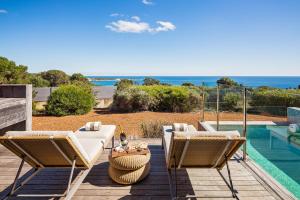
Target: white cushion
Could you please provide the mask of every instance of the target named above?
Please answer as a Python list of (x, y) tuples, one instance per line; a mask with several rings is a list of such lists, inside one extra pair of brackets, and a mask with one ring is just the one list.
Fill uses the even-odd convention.
[(114, 135), (116, 127), (115, 125), (102, 125), (100, 130), (98, 131), (87, 131), (86, 132), (85, 127), (83, 127), (76, 131), (75, 134), (77, 138), (96, 138), (103, 139), (104, 141), (104, 147), (108, 146), (107, 145), (111, 140)]
[(65, 136), (69, 137), (69, 138), (87, 162), (90, 162), (91, 160), (83, 146), (72, 131), (9, 131), (3, 136), (14, 137), (24, 137), (29, 136), (27, 137), (34, 136), (49, 136), (49, 138), (52, 136)]
[[(240, 135), (238, 131), (221, 131), (215, 132), (201, 131), (197, 131), (195, 127), (191, 125), (188, 126), (188, 131), (184, 132), (183, 131), (179, 132), (175, 132), (173, 133), (177, 136), (198, 136), (213, 137), (217, 137), (219, 136), (229, 138), (229, 139), (233, 137), (239, 137)], [(164, 142), (163, 143), (165, 151), (165, 155), (167, 160), (169, 159), (169, 155), (171, 139), (173, 130), (172, 126), (163, 126), (163, 138)]]
[(87, 154), (89, 160), (87, 161), (90, 162), (95, 159), (96, 156), (103, 151), (104, 141), (105, 140), (100, 139), (90, 138), (86, 138), (80, 137), (82, 138), (77, 138), (79, 142)]
[(187, 136), (200, 137), (222, 137), (230, 139), (231, 138), (236, 137), (240, 137), (240, 135), (238, 131), (217, 131), (213, 132), (203, 131), (189, 131), (187, 132), (174, 132), (175, 137), (176, 136), (183, 137)]

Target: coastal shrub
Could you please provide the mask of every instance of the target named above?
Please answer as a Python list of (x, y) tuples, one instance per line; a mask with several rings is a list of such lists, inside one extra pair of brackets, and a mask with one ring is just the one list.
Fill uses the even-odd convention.
[(229, 92), (225, 94), (223, 98), (223, 103), (221, 105), (221, 110), (226, 111), (237, 111), (238, 104), (241, 100), (241, 98), (240, 94), (232, 92)]
[(299, 107), (300, 105), (300, 90), (294, 89), (263, 89), (259, 89), (253, 90), (251, 97), (250, 105), (252, 106), (251, 110), (254, 111), (261, 113), (265, 113), (273, 115), (278, 115), (282, 116), (286, 115), (287, 106), (288, 107)]
[(78, 82), (89, 83), (89, 81), (85, 76), (80, 73), (75, 73), (70, 76), (70, 80), (73, 85), (74, 82)]
[(200, 106), (200, 96), (198, 91), (186, 87), (178, 86), (172, 86), (156, 85), (151, 86), (134, 86), (121, 90), (117, 90), (114, 96), (113, 107), (112, 105), (113, 110), (125, 112), (143, 111), (146, 110), (168, 112), (189, 112)]
[(53, 92), (51, 94), (48, 100), (48, 105), (47, 103), (46, 110), (47, 114), (52, 115), (58, 116), (73, 115), (79, 115), (88, 113), (93, 107), (95, 103), (95, 99), (93, 94), (88, 90), (86, 90), (86, 88), (75, 85), (63, 85)]
[(156, 79), (150, 77), (146, 77), (143, 82), (145, 82), (142, 84), (148, 86), (153, 85), (159, 85), (160, 83), (160, 81)]
[(42, 78), (43, 77), (39, 74), (30, 74), (29, 77), (29, 84), (30, 82), (33, 86), (34, 87), (48, 87), (50, 86), (50, 82)]
[(117, 86), (117, 90), (122, 90), (127, 88), (135, 84), (134, 83), (132, 80), (128, 79), (122, 79), (116, 83), (115, 86)]
[(151, 102), (150, 96), (144, 91), (134, 87), (129, 87), (127, 88), (122, 88), (122, 90), (117, 90), (114, 96), (114, 102), (113, 100), (112, 110), (122, 112), (130, 112), (145, 111), (149, 109), (149, 106)]
[(140, 127), (142, 131), (143, 137), (148, 138), (161, 138), (163, 133), (163, 126), (167, 125), (171, 125), (172, 124), (171, 122), (156, 120), (158, 121), (152, 121), (142, 122), (140, 126)]
[(68, 84), (69, 82), (69, 76), (64, 72), (60, 70), (49, 70), (45, 72), (42, 72), (41, 74), (42, 78), (48, 81), (49, 81), (51, 87), (56, 87), (64, 84)]
[(188, 82), (184, 82), (183, 84), (182, 82), (182, 86), (188, 86), (186, 87), (196, 86), (192, 83)]

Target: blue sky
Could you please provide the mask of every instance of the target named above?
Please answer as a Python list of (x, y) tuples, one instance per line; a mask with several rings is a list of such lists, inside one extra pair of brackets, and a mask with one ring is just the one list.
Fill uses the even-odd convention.
[(28, 65), (31, 72), (37, 72), (52, 69), (61, 69), (69, 73), (80, 72), (89, 75), (263, 75), (300, 75), (300, 0), (294, 0), (129, 0), (0, 0), (0, 55), (15, 61), (19, 64)]

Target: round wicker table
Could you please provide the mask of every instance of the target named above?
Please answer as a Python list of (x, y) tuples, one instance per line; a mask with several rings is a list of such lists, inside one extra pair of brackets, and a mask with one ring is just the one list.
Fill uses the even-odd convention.
[(119, 184), (128, 185), (136, 183), (142, 180), (149, 174), (150, 170), (150, 160), (151, 154), (149, 150), (150, 149), (144, 149), (144, 150), (140, 152), (136, 151), (124, 152), (120, 153), (116, 152), (113, 151), (109, 156), (109, 161), (110, 167), (109, 165), (108, 173), (111, 179)]

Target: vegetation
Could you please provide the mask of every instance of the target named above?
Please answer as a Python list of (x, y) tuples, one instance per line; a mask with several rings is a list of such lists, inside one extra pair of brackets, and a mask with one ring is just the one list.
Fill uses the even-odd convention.
[(252, 106), (251, 111), (253, 112), (268, 113), (274, 115), (286, 115), (286, 111), (287, 107), (300, 107), (300, 90), (296, 89), (264, 89), (260, 88), (260, 89), (253, 90), (251, 97), (250, 105)]
[(189, 82), (184, 82), (186, 83), (182, 83), (182, 86), (186, 86), (189, 87), (196, 86), (194, 84)]
[(223, 88), (236, 87), (242, 86), (242, 85), (236, 82), (230, 78), (228, 77), (224, 77), (220, 78), (218, 81), (217, 79), (217, 83), (219, 83)]
[(72, 84), (80, 82), (87, 84), (89, 84), (88, 79), (78, 72), (74, 74), (70, 77), (64, 72), (60, 70), (50, 70), (45, 72), (37, 73), (28, 73), (27, 70), (28, 67), (23, 65), (16, 65), (14, 61), (9, 60), (4, 57), (0, 57), (0, 84), (31, 84), (35, 87), (55, 87), (66, 84), (72, 83)]
[(129, 87), (125, 88), (120, 89), (122, 90), (117, 90), (114, 96), (114, 102), (113, 100), (112, 110), (120, 112), (131, 112), (144, 111), (149, 110), (149, 106), (151, 101), (149, 94), (135, 87)]
[(48, 100), (48, 103), (46, 107), (46, 113), (50, 115), (60, 116), (71, 115), (79, 115), (88, 113), (91, 110), (95, 103), (95, 99), (93, 94), (89, 91), (82, 87), (80, 87), (76, 85), (65, 85), (61, 86), (51, 94)]
[(122, 90), (127, 88), (135, 84), (134, 83), (132, 80), (126, 79), (122, 79), (116, 83), (115, 86), (117, 86), (117, 90)]
[(144, 81), (143, 85), (147, 86), (156, 85), (160, 85), (161, 84), (159, 80), (149, 77), (146, 77), (144, 80)]
[(27, 70), (27, 66), (21, 65), (16, 65), (15, 62), (11, 61), (4, 57), (0, 57), (0, 84), (20, 84), (27, 83), (28, 81), (28, 79), (27, 74), (28, 76)]
[(133, 86), (126, 88), (122, 90), (118, 90), (114, 96), (114, 100), (112, 108), (114, 110), (125, 112), (131, 112), (148, 110), (152, 111), (173, 112), (187, 112), (191, 111), (200, 106), (200, 100), (199, 91), (185, 87), (177, 86), (151, 85), (153, 86)]
[(89, 83), (89, 81), (85, 76), (80, 73), (75, 73), (71, 75), (70, 79), (71, 83), (77, 82), (88, 83)]
[(33, 86), (34, 87), (48, 87), (50, 86), (50, 82), (49, 81), (42, 78), (41, 74), (31, 74), (27, 75), (29, 76), (29, 84), (30, 82)]
[(223, 98), (223, 104), (221, 105), (221, 109), (224, 111), (237, 111), (238, 109), (238, 105), (241, 100), (241, 97), (239, 93), (229, 92), (225, 94)]
[(141, 126), (142, 134), (143, 132), (143, 137), (148, 138), (161, 138), (163, 133), (162, 128), (166, 125), (171, 125), (172, 123), (164, 121), (148, 121), (146, 122), (142, 122), (140, 126)]
[(48, 81), (49, 81), (51, 87), (56, 87), (64, 84), (68, 84), (69, 82), (69, 76), (64, 72), (60, 70), (49, 70), (45, 72), (42, 72), (41, 74), (42, 78)]

